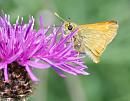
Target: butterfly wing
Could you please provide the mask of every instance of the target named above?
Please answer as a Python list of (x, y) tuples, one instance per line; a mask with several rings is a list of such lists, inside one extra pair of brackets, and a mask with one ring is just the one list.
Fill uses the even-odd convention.
[(95, 63), (98, 63), (99, 62), (99, 58), (105, 49), (106, 47), (112, 40), (115, 36), (117, 31), (118, 25), (116, 21), (107, 21), (105, 22), (101, 22), (93, 24), (80, 25), (78, 26), (79, 30), (77, 34), (74, 37), (74, 45), (75, 49), (82, 53), (86, 53)]

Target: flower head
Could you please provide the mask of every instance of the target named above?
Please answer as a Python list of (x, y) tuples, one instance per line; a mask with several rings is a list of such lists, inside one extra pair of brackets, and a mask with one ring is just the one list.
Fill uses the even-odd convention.
[[(10, 24), (10, 16), (5, 15), (4, 17), (0, 17), (0, 69), (4, 69), (4, 73), (5, 81), (8, 81), (8, 64), (10, 64), (14, 62), (16, 62), (25, 68), (29, 75), (32, 80), (36, 81), (38, 80), (32, 71), (33, 68), (44, 69), (51, 67), (60, 75), (64, 77), (65, 76), (62, 72), (62, 71), (67, 72), (74, 75), (83, 74), (83, 75), (87, 75), (89, 74), (83, 70), (86, 68), (79, 56), (78, 52), (73, 48), (73, 43), (71, 42), (68, 43), (68, 39), (69, 41), (77, 31), (77, 29), (73, 32), (66, 36), (64, 36), (64, 32), (62, 28), (62, 26), (58, 28), (51, 28), (53, 27), (44, 28), (43, 24), (42, 23), (42, 18), (40, 18), (40, 27), (37, 32), (33, 27), (34, 27), (34, 18), (32, 17), (29, 18), (29, 22), (26, 24), (24, 24), (23, 18), (19, 18), (17, 19), (15, 24)], [(50, 29), (52, 29), (51, 33)]]

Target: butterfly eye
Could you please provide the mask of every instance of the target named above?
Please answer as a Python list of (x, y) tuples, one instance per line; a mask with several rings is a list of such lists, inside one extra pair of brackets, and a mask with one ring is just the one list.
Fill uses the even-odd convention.
[(68, 27), (68, 30), (72, 30), (73, 28), (72, 24), (71, 26), (70, 24)]

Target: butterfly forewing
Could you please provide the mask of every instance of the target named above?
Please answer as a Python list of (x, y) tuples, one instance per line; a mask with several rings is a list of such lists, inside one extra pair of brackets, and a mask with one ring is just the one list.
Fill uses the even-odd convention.
[(91, 57), (94, 62), (97, 63), (99, 62), (99, 58), (108, 44), (110, 43), (115, 36), (117, 31), (118, 25), (116, 21), (107, 21), (105, 22), (101, 22), (93, 24), (79, 25), (78, 28), (78, 32), (74, 37), (74, 46), (78, 51), (82, 53), (86, 53), (89, 57)]

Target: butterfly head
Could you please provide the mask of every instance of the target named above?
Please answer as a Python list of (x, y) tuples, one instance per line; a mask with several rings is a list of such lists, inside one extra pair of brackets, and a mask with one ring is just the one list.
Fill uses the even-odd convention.
[(73, 31), (77, 28), (77, 25), (76, 24), (69, 21), (65, 21), (63, 25), (64, 29), (65, 32), (68, 33), (72, 32)]
[(70, 19), (70, 18), (67, 20), (66, 20), (61, 17), (55, 12), (54, 15), (58, 17), (58, 18), (64, 22), (63, 25), (64, 30), (67, 34), (73, 31), (74, 31), (77, 26), (76, 24), (71, 22)]

